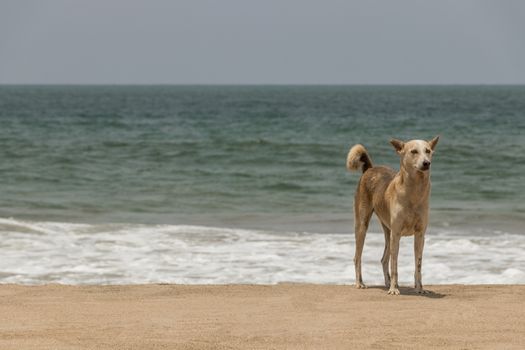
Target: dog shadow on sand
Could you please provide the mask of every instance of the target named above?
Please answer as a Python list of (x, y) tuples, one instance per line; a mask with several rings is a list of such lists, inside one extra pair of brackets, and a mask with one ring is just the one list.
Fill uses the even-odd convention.
[[(422, 297), (434, 299), (438, 299), (446, 297), (447, 295), (430, 290), (426, 289), (427, 293), (425, 294), (420, 294), (416, 292), (415, 288), (411, 287), (404, 287), (400, 286), (399, 288), (400, 294), (401, 296)], [(384, 286), (368, 286), (367, 289), (380, 289), (386, 292), (388, 292), (388, 288)], [(395, 295), (391, 297), (395, 298)]]

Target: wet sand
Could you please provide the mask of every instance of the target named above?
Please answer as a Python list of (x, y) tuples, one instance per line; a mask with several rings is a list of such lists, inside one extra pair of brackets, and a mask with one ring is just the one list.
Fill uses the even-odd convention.
[(352, 349), (414, 349), (433, 348), (456, 349), (525, 349), (525, 285), (450, 285), (426, 286), (435, 293), (426, 296), (414, 295), (411, 288), (401, 288), (402, 296), (389, 296), (381, 286), (359, 291), (350, 286), (294, 284), (280, 284), (275, 286), (247, 285), (198, 286), (194, 285), (73, 286), (54, 285), (36, 286), (0, 285), (0, 349)]

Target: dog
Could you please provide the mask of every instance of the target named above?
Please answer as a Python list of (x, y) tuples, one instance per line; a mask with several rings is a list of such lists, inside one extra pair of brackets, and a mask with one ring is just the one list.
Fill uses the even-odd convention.
[[(357, 288), (366, 288), (362, 280), (361, 265), (361, 257), (366, 234), (371, 217), (374, 212), (379, 219), (384, 232), (385, 240), (385, 246), (383, 256), (381, 260), (386, 287), (389, 295), (399, 295), (397, 262), (398, 258), (399, 244), (401, 236), (414, 236), (415, 270), (415, 288), (417, 293), (424, 294), (428, 293), (423, 287), (421, 279), (422, 258), (425, 234), (428, 222), (429, 208), (429, 199), (431, 190), (430, 169), (433, 154), (440, 137), (436, 136), (431, 141), (413, 140), (406, 142), (393, 138), (390, 142), (400, 157), (400, 170), (396, 173), (394, 169), (384, 166), (373, 166), (371, 159), (366, 149), (361, 144), (353, 145), (348, 154), (346, 164), (348, 170), (353, 171), (362, 170), (362, 175), (357, 186), (354, 203), (355, 229), (355, 237), (356, 243), (354, 260)], [(390, 275), (387, 269), (390, 260)]]

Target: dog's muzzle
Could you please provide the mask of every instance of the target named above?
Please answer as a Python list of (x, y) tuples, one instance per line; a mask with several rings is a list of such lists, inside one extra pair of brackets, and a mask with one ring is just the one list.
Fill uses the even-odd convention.
[(422, 164), (421, 170), (429, 170), (431, 163), (430, 161), (424, 161)]

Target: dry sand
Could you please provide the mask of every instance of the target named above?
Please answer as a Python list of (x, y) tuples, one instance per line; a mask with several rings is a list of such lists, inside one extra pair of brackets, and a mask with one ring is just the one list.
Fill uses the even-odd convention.
[(281, 284), (274, 286), (230, 285), (218, 286), (150, 285), (122, 286), (66, 286), (58, 285), (36, 286), (0, 285), (0, 349), (365, 349), (416, 349), (435, 348), (458, 349), (525, 349), (525, 286), (469, 286), (453, 285), (427, 286), (436, 293), (429, 296), (413, 295), (410, 288), (401, 288), (402, 296), (389, 296), (383, 288), (355, 289), (351, 286)]

